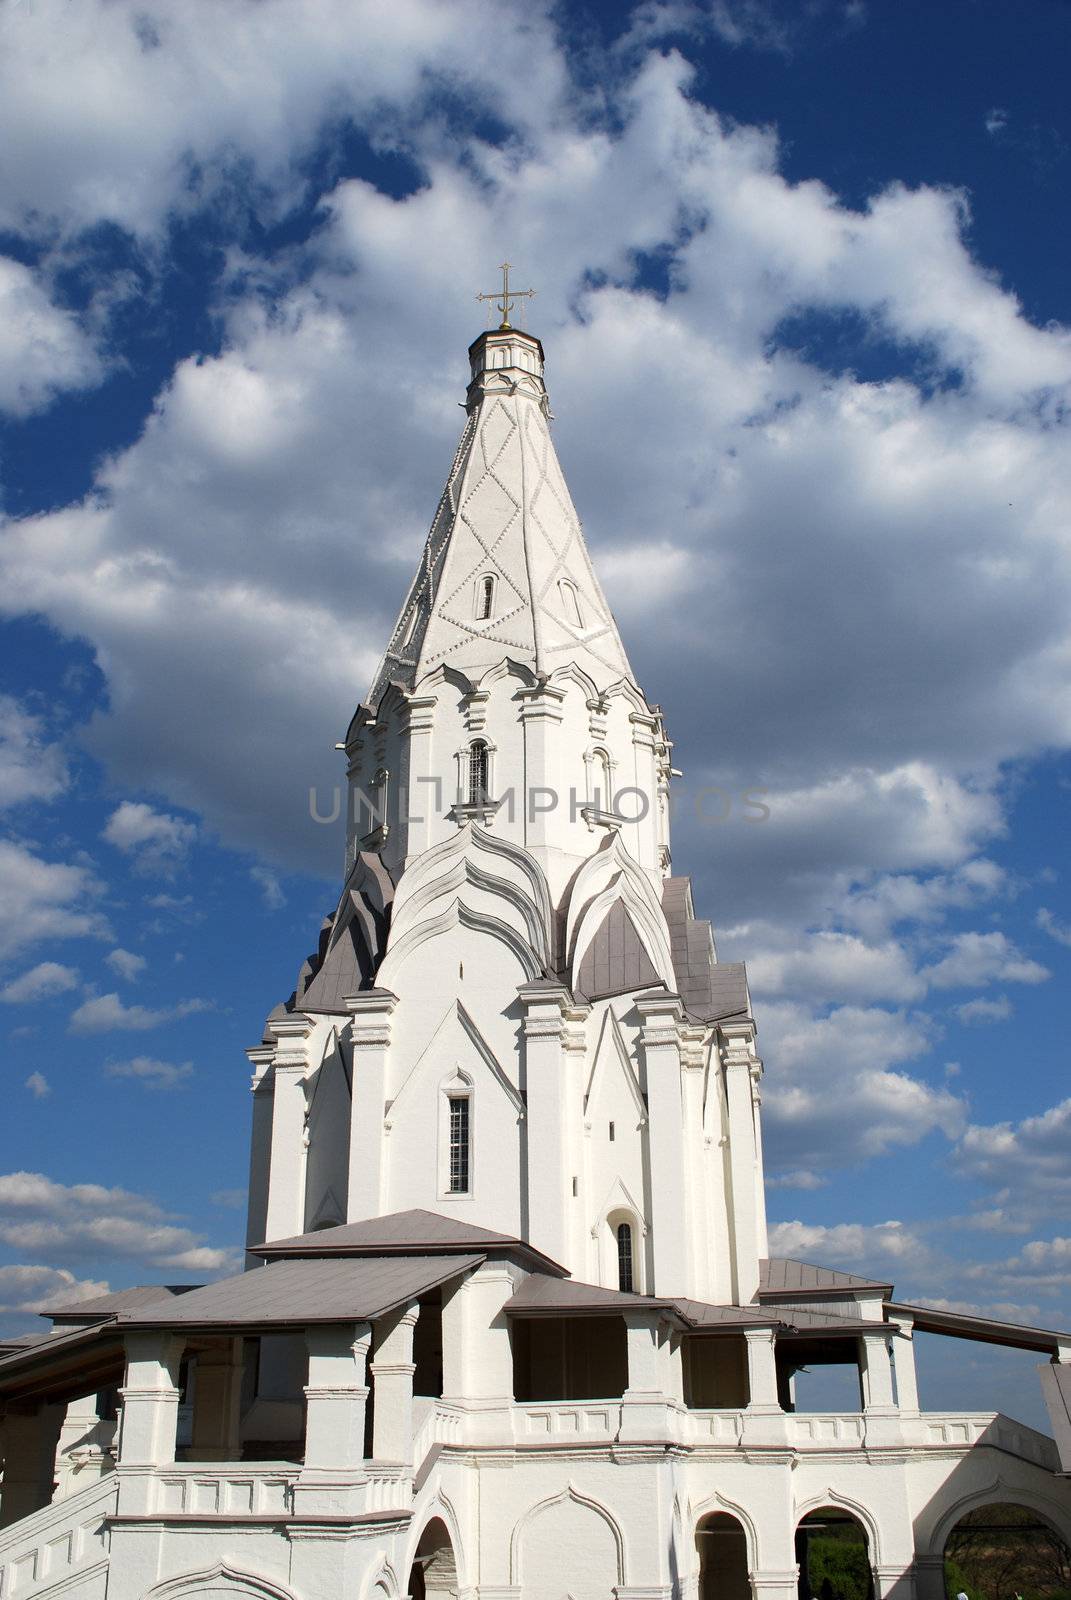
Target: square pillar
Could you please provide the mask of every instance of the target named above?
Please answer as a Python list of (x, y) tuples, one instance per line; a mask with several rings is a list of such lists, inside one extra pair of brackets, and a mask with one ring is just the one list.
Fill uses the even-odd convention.
[(348, 1220), (357, 1220), (381, 1214), (384, 1177), (384, 1114), (391, 1032), (391, 1018), (398, 1001), (388, 990), (372, 989), (344, 1001), (351, 1015), (350, 1036), (353, 1050), (350, 1136), (346, 1212)]
[(897, 1316), (892, 1322), (897, 1332), (893, 1342), (893, 1353), (897, 1403), (902, 1414), (916, 1414), (920, 1411), (913, 1337), (913, 1318)]
[(876, 1331), (863, 1333), (859, 1341), (861, 1383), (865, 1424), (865, 1443), (877, 1445), (901, 1442), (902, 1436), (900, 1418), (894, 1395), (888, 1331)]
[(371, 1365), (374, 1387), (373, 1432), (373, 1458), (377, 1462), (411, 1465), (413, 1444), (413, 1380), (415, 1369), (413, 1358), (414, 1331), (419, 1312), (418, 1302), (412, 1303), (376, 1321), (374, 1355)]
[(524, 985), (518, 992), (522, 1007), (527, 1095), (526, 1118), (528, 1158), (528, 1209), (531, 1244), (553, 1260), (565, 1265), (569, 1254), (567, 1207), (569, 1148), (567, 1138), (567, 1057), (565, 1052), (566, 1014), (572, 1003), (570, 992), (563, 986), (548, 981)]
[(787, 1445), (788, 1433), (787, 1420), (779, 1399), (775, 1350), (775, 1328), (768, 1326), (744, 1329), (748, 1366), (749, 1402), (744, 1414), (742, 1441), (746, 1444)]
[(364, 1456), (365, 1415), (369, 1391), (366, 1380), (366, 1363), (372, 1333), (367, 1323), (310, 1327), (306, 1334), (308, 1353), (308, 1382), (304, 1390), (306, 1401), (306, 1435), (304, 1464), (294, 1488), (294, 1513), (325, 1516), (350, 1514), (364, 1510), (363, 1496), (366, 1471)]
[(305, 1220), (306, 1110), (305, 1079), (308, 1068), (308, 1043), (316, 1025), (311, 1017), (298, 1014), (269, 1021), (268, 1031), (276, 1041), (272, 1071), (273, 1093), (269, 1181), (264, 1234), (267, 1240), (284, 1238), (303, 1233)]
[(660, 1345), (661, 1313), (655, 1310), (624, 1312), (627, 1339), (628, 1385), (623, 1396), (619, 1437), (621, 1441), (660, 1441), (669, 1439), (668, 1405), (662, 1382), (664, 1361)]
[(118, 1510), (125, 1515), (152, 1512), (152, 1486), (155, 1469), (175, 1461), (178, 1412), (180, 1398), (179, 1373), (185, 1339), (163, 1330), (132, 1331), (126, 1335), (126, 1368), (124, 1384), (119, 1393), (122, 1408), (118, 1439), (117, 1467), (120, 1477)]
[(636, 1008), (643, 1020), (640, 1040), (645, 1058), (652, 1204), (651, 1227), (654, 1284), (647, 1291), (662, 1296), (687, 1296), (691, 1291), (688, 1267), (688, 1224), (681, 1056), (679, 1026), (685, 1013), (679, 995), (653, 995), (636, 1000)]
[(513, 1360), (509, 1321), (502, 1308), (515, 1291), (518, 1275), (503, 1262), (487, 1262), (462, 1280), (444, 1289), (442, 1317), (443, 1364), (443, 1401), (459, 1405), (463, 1426), (473, 1443), (508, 1443), (512, 1442)]
[(190, 1460), (237, 1462), (241, 1457), (240, 1427), (244, 1342), (239, 1336), (216, 1341), (211, 1348), (198, 1351), (194, 1368), (192, 1433)]
[(7, 1406), (0, 1432), (2, 1442), (3, 1478), (0, 1488), (0, 1526), (5, 1527), (45, 1507), (52, 1501), (55, 1482), (55, 1457), (65, 1412), (62, 1403), (34, 1407), (12, 1403)]

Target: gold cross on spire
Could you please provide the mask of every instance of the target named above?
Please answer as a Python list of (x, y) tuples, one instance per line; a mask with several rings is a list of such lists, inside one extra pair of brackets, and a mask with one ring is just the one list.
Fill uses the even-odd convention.
[(507, 261), (501, 264), (501, 270), (503, 274), (503, 283), (501, 293), (476, 294), (477, 302), (494, 302), (503, 315), (499, 330), (509, 330), (511, 326), (509, 315), (516, 301), (522, 298), (533, 298), (537, 292), (532, 289), (520, 290), (511, 290), (509, 279), (511, 264)]

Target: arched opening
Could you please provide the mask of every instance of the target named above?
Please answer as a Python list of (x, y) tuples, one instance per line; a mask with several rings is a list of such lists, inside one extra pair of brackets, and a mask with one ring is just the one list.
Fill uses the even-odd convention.
[(736, 1517), (724, 1512), (716, 1512), (702, 1518), (697, 1526), (695, 1538), (699, 1564), (698, 1600), (750, 1600), (751, 1594), (747, 1540), (744, 1528)]
[(613, 803), (611, 766), (609, 754), (604, 749), (596, 749), (590, 754), (588, 771), (589, 777), (589, 801), (599, 812), (612, 813)]
[(960, 1518), (949, 1534), (944, 1549), (944, 1591), (950, 1599), (963, 1592), (973, 1600), (1012, 1600), (1015, 1595), (1029, 1595), (1032, 1600), (1062, 1600), (1071, 1590), (1071, 1548), (1053, 1527), (1032, 1508), (1002, 1501), (975, 1508)]
[(801, 1520), (796, 1531), (796, 1556), (799, 1567), (799, 1600), (873, 1600), (874, 1593), (871, 1554), (866, 1530), (860, 1520), (842, 1507), (824, 1506), (811, 1512)]
[(433, 1518), (425, 1528), (419, 1542), (409, 1578), (406, 1594), (414, 1600), (423, 1600), (427, 1596), (456, 1596), (458, 1592), (457, 1570), (455, 1557), (449, 1533), (441, 1518)]
[(492, 576), (488, 575), (480, 578), (477, 583), (477, 591), (476, 616), (477, 620), (488, 620), (493, 616), (493, 609), (495, 581)]
[(469, 746), (467, 784), (468, 804), (477, 805), (484, 803), (488, 797), (489, 753), (487, 743), (482, 740), (476, 740)]

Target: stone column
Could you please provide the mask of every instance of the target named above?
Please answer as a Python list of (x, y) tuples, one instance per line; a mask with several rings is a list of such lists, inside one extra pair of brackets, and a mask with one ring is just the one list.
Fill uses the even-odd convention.
[(190, 1456), (192, 1460), (237, 1462), (241, 1457), (240, 1426), (244, 1344), (241, 1337), (230, 1337), (214, 1343), (211, 1348), (198, 1351), (194, 1368), (192, 1437)]
[(396, 997), (387, 990), (372, 989), (344, 1001), (352, 1019), (350, 1029), (353, 1050), (349, 1158), (346, 1212), (348, 1220), (359, 1220), (380, 1214), (385, 1171), (385, 1143), (384, 1115), (392, 1015), (397, 1003)]
[(444, 1288), (442, 1318), (444, 1403), (458, 1406), (466, 1443), (483, 1444), (512, 1442), (513, 1364), (509, 1322), (502, 1309), (516, 1288), (516, 1277), (503, 1262), (487, 1262), (456, 1284)]
[(56, 1452), (65, 1411), (63, 1404), (32, 1406), (15, 1403), (8, 1403), (0, 1431), (1, 1453), (3, 1460), (3, 1480), (0, 1486), (0, 1526), (5, 1527), (47, 1506), (53, 1498)]
[(761, 1064), (754, 1052), (754, 1024), (746, 1023), (723, 1023), (718, 1031), (724, 1042), (723, 1057), (727, 1098), (731, 1205), (730, 1236), (732, 1244), (734, 1301), (745, 1306), (754, 1299), (758, 1286), (760, 1243), (763, 1237), (757, 1186), (760, 1157), (757, 1141), (754, 1103)]
[(307, 1047), (315, 1025), (311, 1018), (298, 1014), (268, 1022), (268, 1030), (276, 1040), (272, 1074), (274, 1087), (268, 1200), (266, 1215), (266, 1239), (270, 1241), (299, 1234), (304, 1231), (305, 1185), (305, 1126), (306, 1104), (304, 1082), (308, 1066)]
[(152, 1486), (155, 1469), (174, 1462), (180, 1393), (179, 1374), (184, 1339), (164, 1330), (133, 1331), (126, 1335), (126, 1368), (124, 1384), (119, 1392), (122, 1405), (117, 1458), (120, 1481), (118, 1509), (123, 1514), (137, 1514), (152, 1511)]
[(684, 1137), (679, 1026), (684, 1014), (681, 999), (675, 995), (652, 995), (635, 1001), (643, 1022), (640, 1040), (645, 1056), (652, 1205), (651, 1227), (654, 1283), (647, 1292), (665, 1296), (688, 1295), (688, 1222), (685, 1181), (686, 1165)]
[(367, 1477), (364, 1456), (365, 1417), (369, 1391), (366, 1380), (366, 1364), (372, 1331), (366, 1322), (308, 1328), (306, 1338), (309, 1353), (307, 1385), (304, 1390), (307, 1408), (304, 1464), (294, 1489), (294, 1514), (329, 1516), (354, 1514), (364, 1509), (364, 1485)]
[(380, 1319), (375, 1324), (375, 1345), (371, 1369), (374, 1385), (373, 1438), (373, 1457), (376, 1462), (410, 1465), (412, 1461), (413, 1433), (413, 1380), (415, 1369), (413, 1358), (414, 1331), (419, 1311), (418, 1302), (413, 1303)]
[(565, 986), (549, 982), (537, 982), (523, 986), (518, 992), (522, 1007), (527, 1093), (526, 1121), (528, 1158), (528, 1209), (531, 1243), (554, 1261), (565, 1264), (569, 1256), (567, 1206), (569, 1154), (565, 1115), (567, 1091), (564, 1039), (567, 1012), (572, 1000)]
[(619, 1439), (623, 1442), (669, 1440), (667, 1397), (662, 1386), (663, 1359), (659, 1347), (661, 1313), (653, 1310), (624, 1313), (627, 1342), (628, 1370), (628, 1385), (623, 1397)]

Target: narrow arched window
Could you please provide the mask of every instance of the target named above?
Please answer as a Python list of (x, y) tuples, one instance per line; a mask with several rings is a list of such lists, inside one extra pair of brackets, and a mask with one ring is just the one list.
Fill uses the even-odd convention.
[(619, 1288), (621, 1292), (632, 1293), (634, 1288), (633, 1247), (633, 1231), (630, 1223), (622, 1221), (617, 1227), (616, 1235), (618, 1258), (618, 1266)]
[(487, 620), (492, 616), (493, 612), (494, 591), (495, 581), (493, 577), (488, 575), (479, 579), (477, 589), (477, 605), (476, 612), (477, 620)]
[(381, 767), (377, 772), (374, 779), (374, 807), (371, 822), (372, 829), (386, 826), (389, 789), (389, 775), (387, 769)]
[(558, 584), (561, 601), (566, 617), (577, 626), (583, 626), (583, 618), (578, 594), (575, 586), (570, 580), (562, 579)]
[(468, 755), (468, 803), (474, 805), (483, 803), (488, 797), (488, 746), (483, 740), (476, 740), (470, 745)]
[(449, 1121), (448, 1176), (448, 1191), (453, 1194), (468, 1193), (470, 1188), (470, 1162), (471, 1146), (470, 1101), (468, 1095), (450, 1096), (448, 1100)]
[(592, 755), (590, 765), (591, 789), (591, 803), (600, 811), (610, 813), (613, 808), (613, 801), (610, 757), (605, 750), (595, 750)]

